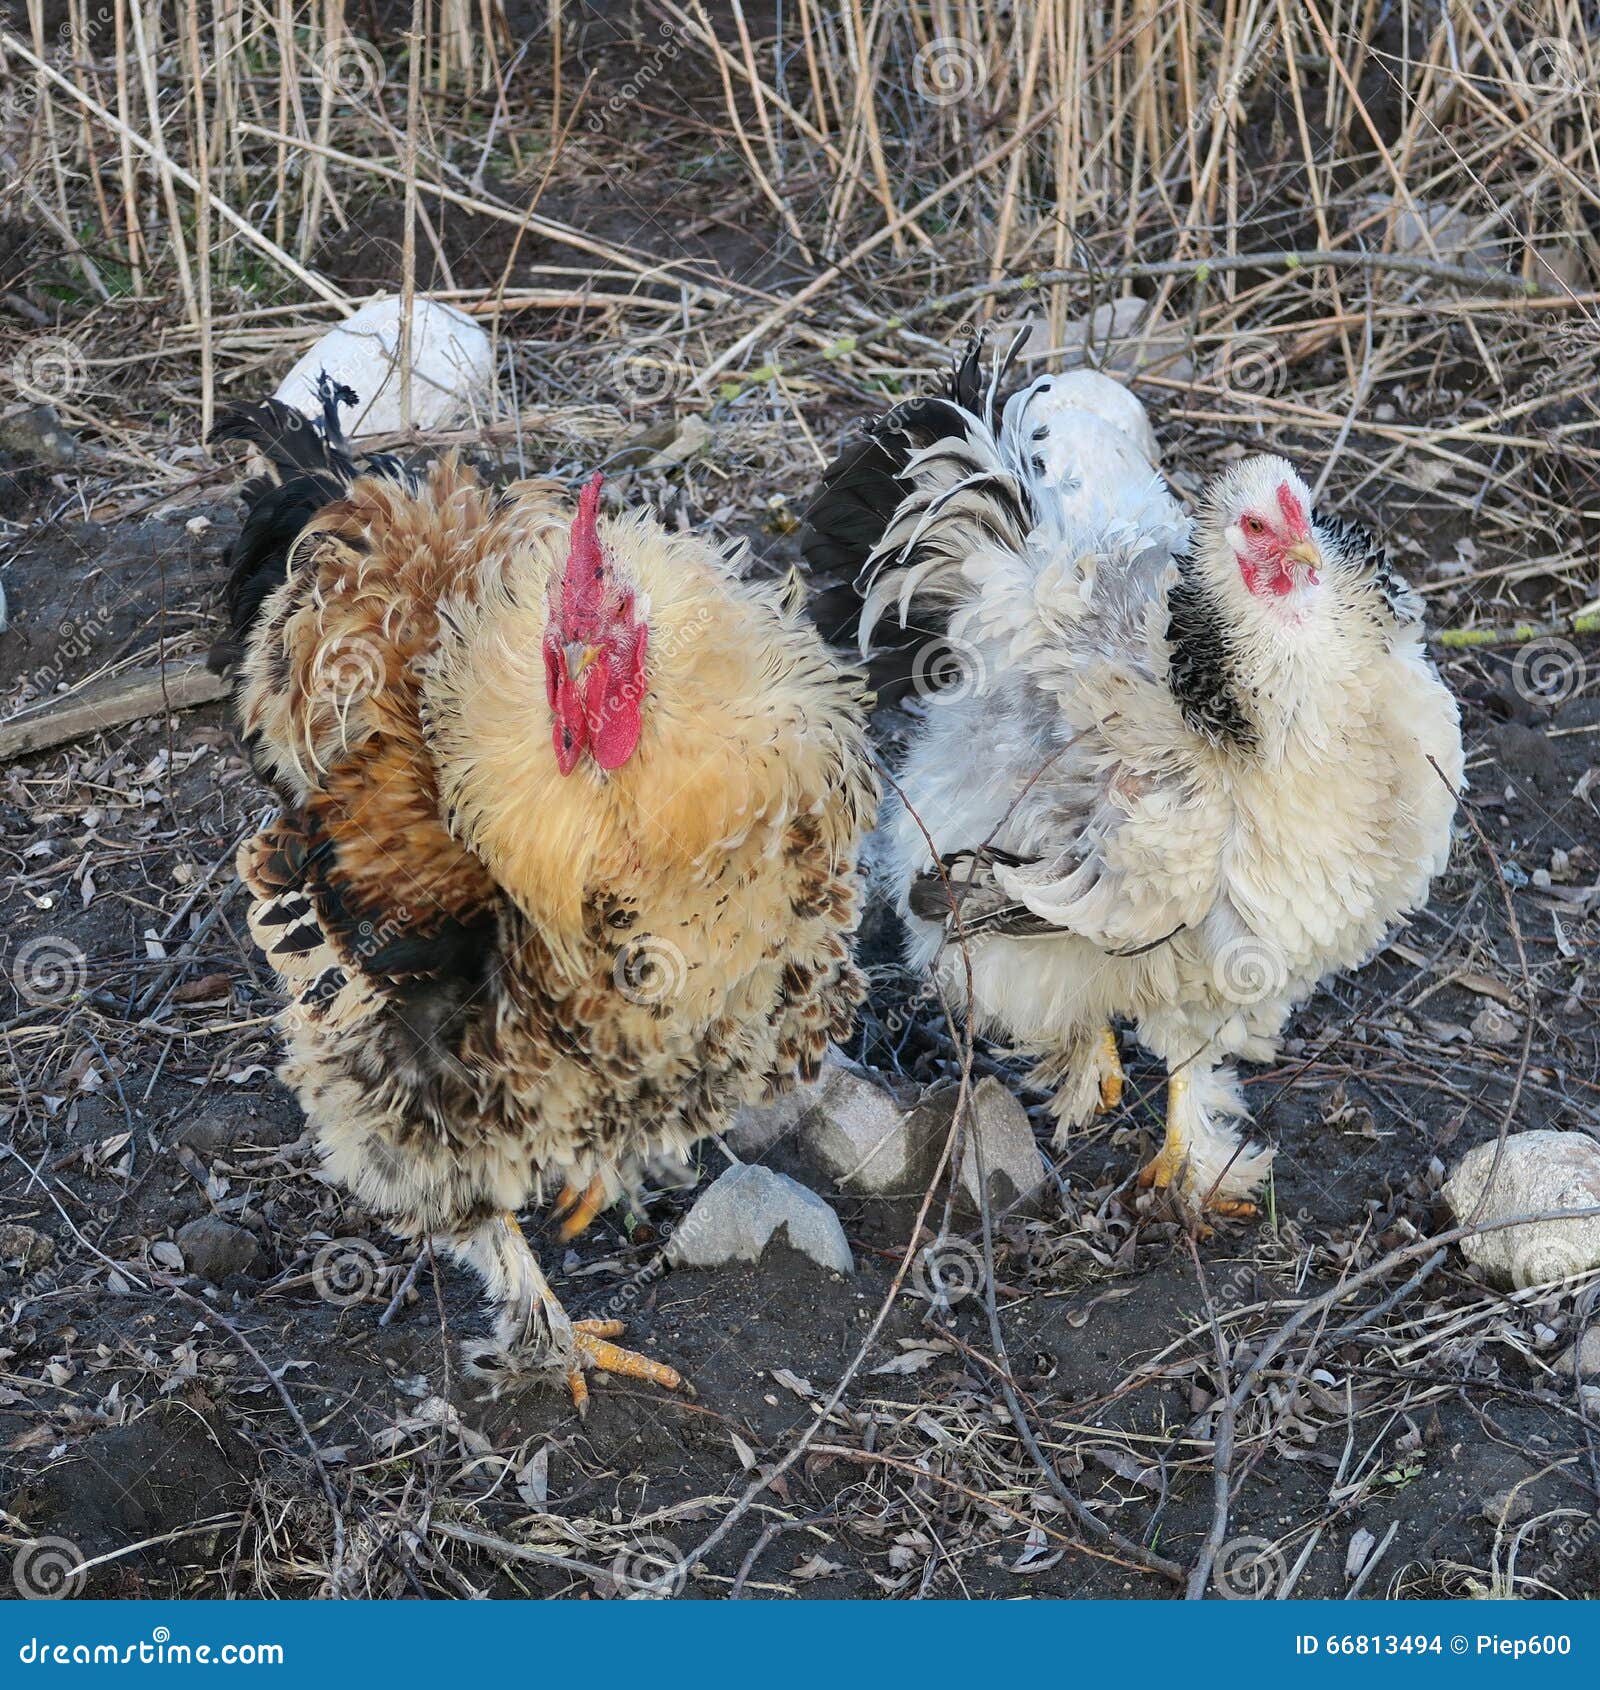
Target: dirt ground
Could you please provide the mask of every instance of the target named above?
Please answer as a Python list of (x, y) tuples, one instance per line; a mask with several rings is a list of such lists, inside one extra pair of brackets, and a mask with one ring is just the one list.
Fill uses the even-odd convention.
[[(792, 1137), (765, 1154), (835, 1202), (858, 1263), (845, 1281), (778, 1247), (759, 1266), (670, 1272), (660, 1250), (694, 1189), (658, 1193), (644, 1213), (608, 1212), (574, 1248), (525, 1216), (569, 1312), (630, 1304), (628, 1341), (682, 1369), (693, 1398), (602, 1381), (584, 1422), (554, 1393), (481, 1401), (460, 1380), (460, 1341), (481, 1331), (478, 1291), (465, 1272), (409, 1256), (320, 1175), (295, 1102), (275, 1080), (269, 974), (246, 936), (232, 853), (267, 808), (217, 703), (156, 716), (0, 765), (0, 1523), (41, 1584), (86, 1560), (68, 1591), (103, 1596), (1163, 1597), (1177, 1594), (1214, 1521), (1214, 1440), (1235, 1417), (1228, 1531), (1212, 1588), (1220, 1596), (1589, 1597), (1600, 1591), (1600, 1408), (1557, 1363), (1593, 1314), (1594, 1280), (1562, 1297), (1494, 1291), (1453, 1251), (1421, 1278), (1422, 1248), (1282, 1340), (1233, 1418), (1221, 1400), (1298, 1309), (1447, 1224), (1437, 1190), (1460, 1153), (1511, 1126), (1600, 1133), (1600, 639), (1563, 636), (1552, 680), (1538, 638), (1434, 649), (1464, 712), (1472, 811), (1430, 905), (1367, 968), (1324, 989), (1294, 1018), (1280, 1067), (1247, 1074), (1251, 1107), (1279, 1153), (1265, 1219), (1193, 1240), (1130, 1180), (1160, 1130), (1161, 1073), (1130, 1045), (1126, 1106), (1056, 1159), (1044, 1211), (995, 1217), (992, 1289), (937, 1303), (917, 1262), (942, 1213), (840, 1195)], [(212, 638), (225, 549), (237, 528), (236, 467), (194, 445), (191, 408), (172, 388), (130, 395), (151, 449), (180, 451), (184, 482), (116, 470), (113, 447), (89, 442), (73, 470), (12, 453), (0, 458), (0, 572), (11, 620), (0, 640), (0, 717), (202, 653)], [(735, 192), (714, 80), (675, 64), (606, 144), (626, 188), (555, 179), (542, 209), (612, 239), (647, 242), (753, 290), (787, 290), (810, 273), (756, 194)], [(815, 460), (795, 445), (794, 415), (824, 448), (886, 396), (839, 374), (825, 394), (706, 406), (711, 444), (691, 465), (618, 474), (629, 496), (753, 544), (756, 569), (785, 569)], [(491, 458), (574, 476), (684, 408), (675, 395), (573, 391), (591, 357), (582, 316), (550, 313), (514, 358), (526, 392), (558, 385), (565, 404)], [(1529, 555), (1475, 541), (1458, 508), (1369, 477), (1354, 508), (1384, 531), (1441, 626), (1463, 611), (1471, 583)], [(850, 1052), (897, 1083), (948, 1084), (958, 1056), (900, 968), (888, 915), (867, 919), (873, 1000)], [(568, 250), (442, 212), (437, 225), (456, 280), (531, 279)], [(316, 250), (319, 269), (355, 289), (392, 280), (399, 224), (381, 197)], [(1148, 395), (1184, 487), (1236, 438), (1165, 414), (1171, 384)], [(1417, 409), (1460, 403), (1461, 370), (1394, 384), (1388, 402)], [(980, 1045), (977, 1064), (1019, 1093), (1048, 1144), (1044, 1105), (1003, 1050)], [(1496, 604), (1504, 627), (1549, 609), (1532, 573)], [(215, 1278), (195, 1273), (175, 1234), (212, 1218)], [(985, 1274), (982, 1228), (968, 1216), (940, 1248)], [(650, 61), (638, 47), (607, 62), (598, 96)], [(59, 260), (37, 239), (20, 289), (49, 283)], [(886, 705), (875, 726), (891, 760), (910, 718)], [(836, 1408), (826, 1406), (887, 1302), (882, 1328)]]

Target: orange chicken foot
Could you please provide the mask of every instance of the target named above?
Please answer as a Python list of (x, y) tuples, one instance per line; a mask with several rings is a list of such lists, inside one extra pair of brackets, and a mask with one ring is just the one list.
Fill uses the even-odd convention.
[(596, 1174), (581, 1193), (571, 1182), (566, 1184), (554, 1210), (554, 1217), (559, 1223), (559, 1235), (563, 1241), (569, 1241), (581, 1235), (606, 1205), (606, 1186), (603, 1176)]
[(1220, 1192), (1196, 1193), (1191, 1190), (1189, 1180), (1190, 1153), (1187, 1132), (1182, 1120), (1183, 1100), (1192, 1081), (1180, 1071), (1169, 1076), (1165, 1137), (1160, 1150), (1138, 1173), (1137, 1182), (1140, 1189), (1174, 1190), (1187, 1207), (1192, 1209), (1198, 1196), (1200, 1208), (1226, 1218), (1247, 1220), (1256, 1218), (1260, 1212), (1256, 1204), (1246, 1199), (1224, 1195)]
[(453, 1252), (469, 1261), (484, 1279), (491, 1301), (497, 1305), (494, 1340), (474, 1342), (464, 1347), (469, 1372), (492, 1381), (492, 1395), (520, 1376), (560, 1374), (580, 1415), (586, 1411), (589, 1395), (586, 1371), (592, 1369), (612, 1376), (643, 1379), (669, 1389), (685, 1388), (678, 1370), (612, 1342), (624, 1329), (622, 1321), (611, 1319), (571, 1320), (550, 1288), (514, 1214), (507, 1211), (478, 1226), (469, 1237), (455, 1241)]
[(1125, 1083), (1125, 1074), (1121, 1063), (1115, 1030), (1108, 1024), (1102, 1031), (1098, 1041), (1100, 1061), (1099, 1094), (1099, 1113), (1110, 1113), (1120, 1105)]

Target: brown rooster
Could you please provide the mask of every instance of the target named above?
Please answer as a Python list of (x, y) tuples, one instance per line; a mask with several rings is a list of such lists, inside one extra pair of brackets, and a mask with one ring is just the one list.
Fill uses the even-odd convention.
[(620, 1322), (570, 1320), (547, 1283), (515, 1212), (560, 1191), (570, 1237), (657, 1161), (676, 1160), (738, 1108), (815, 1073), (828, 1041), (846, 1034), (864, 989), (849, 954), (857, 913), (857, 853), (877, 803), (860, 678), (831, 659), (790, 592), (744, 581), (706, 541), (664, 529), (646, 513), (603, 517), (598, 474), (572, 509), (557, 486), (527, 480), (496, 494), (452, 456), (415, 475), (375, 458), (359, 473), (337, 436), (338, 393), (329, 387), (320, 429), (273, 402), (232, 413), (218, 432), (263, 446), (282, 480), (247, 490), (251, 510), (231, 562), (231, 633), (215, 660), (237, 670), (235, 712), (255, 768), (281, 799), (281, 817), (239, 851), (252, 927), (286, 993), (284, 1078), (302, 1102), (329, 1172), (407, 1239), (431, 1235), (482, 1276), (495, 1309), (494, 1342), (468, 1346), (473, 1371), (492, 1378), (559, 1373), (583, 1408), (585, 1366), (679, 1385), (677, 1372), (612, 1344)]

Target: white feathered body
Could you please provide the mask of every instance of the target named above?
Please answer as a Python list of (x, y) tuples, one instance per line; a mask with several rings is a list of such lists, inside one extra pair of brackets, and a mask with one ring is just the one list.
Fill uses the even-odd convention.
[[(1138, 1016), (1141, 1037), (1160, 1056), (1177, 1059), (1209, 1041), (1222, 1053), (1263, 1058), (1284, 1016), (1328, 971), (1363, 963), (1399, 914), (1418, 905), (1447, 858), (1453, 797), (1426, 761), (1430, 751), (1451, 783), (1460, 781), (1461, 753), (1455, 704), (1431, 672), (1415, 635), (1399, 650), (1318, 630), (1303, 706), (1281, 725), (1273, 755), (1244, 762), (1189, 733), (1164, 681), (1163, 598), (1152, 595), (1119, 644), (1098, 652), (1034, 645), (1014, 612), (1034, 609), (987, 592), (958, 632), (989, 679), (985, 688), (936, 704), (898, 779), (939, 854), (988, 841), (1023, 856), (1089, 861), (1063, 878), (1017, 869), (1004, 878), (1031, 908), (1071, 929), (1071, 934), (985, 940), (971, 948), (977, 1008), (1023, 1042), (1049, 1045), (1073, 1023), (1094, 1028), (1116, 1013)], [(952, 985), (965, 974), (940, 925), (912, 917), (906, 901), (912, 879), (932, 866), (922, 827), (895, 801), (887, 819), (892, 879), (908, 924), (913, 961), (928, 966), (939, 951)], [(1135, 950), (1181, 928), (1170, 941), (1134, 957), (1110, 953)], [(1082, 818), (1084, 832), (1064, 840), (1062, 817)], [(1143, 583), (1159, 594), (1163, 581), (1148, 569)]]

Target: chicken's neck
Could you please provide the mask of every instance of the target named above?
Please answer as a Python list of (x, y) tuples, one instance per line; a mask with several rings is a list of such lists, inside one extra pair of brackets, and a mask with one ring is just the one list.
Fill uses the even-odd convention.
[(1190, 729), (1215, 745), (1247, 752), (1255, 750), (1260, 740), (1259, 728), (1241, 695), (1231, 638), (1221, 612), (1192, 568), (1180, 561), (1180, 578), (1168, 593), (1168, 685)]
[(1239, 596), (1236, 602), (1217, 586), (1215, 574), (1184, 556), (1167, 599), (1168, 686), (1191, 730), (1218, 749), (1274, 762), (1292, 753), (1295, 744), (1325, 745), (1329, 731), (1353, 711), (1365, 709), (1362, 671), (1376, 650), (1364, 619), (1353, 616), (1330, 582), (1321, 600), (1299, 619), (1280, 623)]

